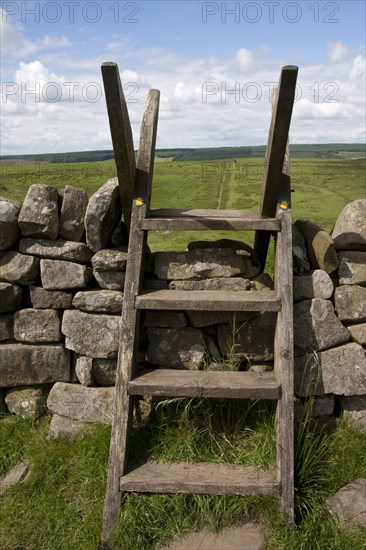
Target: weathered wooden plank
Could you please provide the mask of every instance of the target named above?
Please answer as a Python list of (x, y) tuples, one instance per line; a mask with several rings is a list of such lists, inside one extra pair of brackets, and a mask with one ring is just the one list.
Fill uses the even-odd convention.
[(141, 492), (175, 493), (248, 495), (257, 494), (278, 494), (280, 488), (273, 470), (258, 469), (252, 466), (247, 466), (228, 464), (191, 463), (165, 463), (149, 462), (138, 466), (131, 470), (120, 479), (120, 487), (122, 491)]
[(285, 159), (285, 154), (295, 96), (298, 67), (294, 66), (285, 66), (282, 70), (279, 84), (277, 101), (275, 103), (274, 116), (271, 123), (267, 147), (265, 166), (263, 177), (260, 211), (262, 215), (273, 217), (275, 215), (280, 193), (281, 178)]
[(274, 291), (232, 291), (224, 290), (220, 291), (212, 290), (156, 290), (154, 291), (143, 291), (136, 297), (135, 304), (136, 308), (141, 309), (174, 310), (211, 311), (279, 311), (281, 307), (281, 302), (277, 295)]
[(279, 381), (274, 372), (257, 373), (253, 372), (207, 371), (176, 370), (170, 369), (153, 369), (149, 368), (137, 373), (135, 377), (128, 383), (128, 391), (130, 395), (141, 395), (183, 397), (197, 397), (243, 399), (279, 399), (281, 395), (281, 389)]
[(136, 363), (139, 328), (139, 313), (134, 307), (135, 297), (142, 287), (143, 269), (146, 240), (146, 233), (138, 229), (138, 222), (145, 216), (150, 204), (151, 188), (153, 169), (159, 102), (159, 92), (155, 90), (150, 90), (141, 129), (140, 140), (140, 146), (136, 170), (135, 197), (144, 192), (141, 207), (138, 201), (134, 201), (132, 206), (131, 225), (125, 283), (122, 316), (122, 326), (117, 364), (115, 412), (112, 425), (106, 494), (104, 510), (103, 543), (107, 547), (116, 524), (120, 507), (119, 479), (124, 473), (128, 458), (128, 436), (131, 424), (132, 408), (131, 398), (127, 391), (127, 386)]
[[(272, 116), (267, 145), (265, 163), (262, 184), (260, 207), (260, 215), (274, 217), (275, 215), (278, 203), (282, 200), (281, 193), (281, 179), (284, 168), (285, 154), (293, 107), (295, 96), (298, 67), (294, 66), (285, 66), (282, 70), (278, 89), (274, 94), (273, 103)], [(263, 270), (265, 265), (270, 237), (268, 233), (257, 231), (254, 246)]]
[(117, 63), (106, 62), (102, 64), (101, 68), (105, 92), (109, 122), (113, 146), (119, 184), (119, 188), (124, 219), (129, 233), (131, 217), (132, 201), (135, 179), (135, 157), (132, 132), (127, 107), (121, 82)]
[(277, 450), (277, 461), (282, 490), (281, 495), (281, 502), (282, 508), (289, 522), (294, 522), (294, 383), (293, 364), (294, 360), (293, 341), (293, 288), (292, 255), (292, 231), (290, 197), (289, 152), (287, 147), (284, 168), (285, 172), (282, 177), (282, 184), (281, 193), (283, 197), (282, 207), (278, 206), (277, 216), (281, 223), (281, 231), (277, 236), (276, 250), (275, 287), (282, 301), (282, 309), (277, 318), (277, 322), (274, 345), (275, 349), (275, 371), (281, 380), (282, 396), (277, 407), (276, 428)]
[(143, 220), (141, 228), (145, 230), (205, 230), (209, 229), (218, 230), (252, 230), (279, 231), (280, 227), (278, 221), (274, 218), (263, 218), (258, 213), (250, 211), (214, 210), (182, 210), (160, 209), (154, 211), (150, 211), (150, 218)]

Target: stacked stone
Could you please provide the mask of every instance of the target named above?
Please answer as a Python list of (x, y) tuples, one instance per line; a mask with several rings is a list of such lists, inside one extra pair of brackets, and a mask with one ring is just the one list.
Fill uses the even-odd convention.
[[(73, 418), (94, 421), (106, 414), (110, 422), (113, 388), (95, 388), (82, 394), (83, 389), (69, 382), (78, 382), (83, 386), (112, 386), (114, 382), (127, 251), (126, 234), (121, 217), (122, 216), (117, 178), (108, 181), (88, 200), (85, 191), (67, 185), (61, 198), (57, 189), (49, 185), (31, 185), (22, 206), (7, 199), (0, 199), (0, 385), (2, 389), (2, 411), (6, 410), (3, 399), (9, 411), (24, 416), (34, 416), (44, 408), (48, 396), (48, 406), (52, 410)], [(63, 395), (64, 385), (76, 393), (57, 401), (57, 395)], [(88, 408), (87, 402), (94, 403), (94, 412)]]
[(348, 205), (341, 213), (336, 222), (331, 235), (315, 223), (308, 221), (296, 221), (293, 228), (294, 282), (295, 390), (303, 402), (308, 396), (312, 396), (312, 415), (323, 421), (331, 420), (335, 410), (340, 407), (345, 417), (366, 429), (366, 361), (365, 357), (366, 339), (366, 200), (356, 200)]
[[(224, 312), (198, 311), (172, 312), (147, 312), (144, 323), (147, 328), (148, 344), (146, 360), (155, 366), (179, 369), (224, 368), (223, 363), (234, 360), (237, 369), (254, 367), (253, 363), (273, 361), (273, 343), (276, 314), (268, 313), (264, 314), (241, 312), (235, 314)], [(159, 283), (172, 290), (245, 290), (272, 289), (274, 284), (268, 275), (260, 275), (260, 265), (252, 248), (248, 245), (239, 241), (224, 239), (213, 242), (193, 242), (188, 245), (188, 251), (180, 252), (161, 252), (151, 255), (150, 266)]]
[[(31, 185), (22, 206), (10, 199), (0, 199), (0, 412), (10, 411), (23, 416), (36, 415), (46, 406), (54, 413), (52, 433), (72, 432), (80, 426), (79, 422), (111, 421), (127, 252), (127, 238), (121, 212), (117, 178), (107, 181), (88, 201), (84, 191), (66, 185), (63, 197), (50, 185)], [(330, 419), (339, 406), (348, 418), (366, 427), (366, 200), (358, 200), (348, 205), (338, 218), (331, 235), (312, 221), (297, 221), (293, 227), (295, 362), (295, 391), (303, 404), (310, 394), (314, 396), (312, 415), (322, 419)], [(150, 312), (144, 316), (144, 359), (153, 366), (183, 369), (217, 369), (228, 368), (266, 370), (273, 368), (273, 348), (276, 313), (237, 313), (197, 311)], [(191, 242), (186, 252), (153, 253), (147, 261), (145, 287), (183, 290), (264, 290), (273, 288), (273, 282), (267, 274), (260, 275), (260, 266), (251, 247), (239, 241), (223, 239), (217, 242)]]

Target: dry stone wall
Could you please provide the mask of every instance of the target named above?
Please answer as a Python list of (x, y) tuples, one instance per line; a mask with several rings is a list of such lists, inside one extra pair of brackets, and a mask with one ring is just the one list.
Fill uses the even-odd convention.
[[(108, 181), (88, 200), (84, 191), (67, 185), (61, 196), (51, 185), (31, 185), (22, 205), (8, 199), (0, 199), (0, 412), (11, 412), (25, 417), (39, 414), (47, 407), (53, 413), (50, 434), (75, 433), (88, 422), (111, 422), (127, 252), (127, 233), (122, 221), (117, 178)], [(358, 200), (348, 205), (336, 221), (332, 235), (311, 221), (296, 221), (293, 227), (295, 360), (295, 389), (300, 407), (311, 395), (315, 395), (312, 415), (326, 421), (343, 412), (350, 420), (366, 428), (366, 200)], [(216, 369), (229, 368), (262, 371), (273, 369), (275, 313), (238, 313), (235, 317), (227, 312), (175, 311), (150, 312), (145, 312), (139, 346), (139, 360), (152, 366), (180, 369)], [(146, 263), (145, 287), (187, 290), (262, 290), (273, 288), (273, 281), (268, 274), (260, 274), (260, 266), (252, 247), (240, 241), (224, 239), (213, 242), (199, 241), (190, 243), (186, 251), (150, 253)]]

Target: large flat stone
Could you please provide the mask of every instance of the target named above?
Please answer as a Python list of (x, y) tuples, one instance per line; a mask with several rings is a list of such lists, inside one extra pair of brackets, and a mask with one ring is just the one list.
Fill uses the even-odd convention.
[(40, 260), (35, 257), (21, 254), (15, 251), (6, 251), (1, 254), (0, 261), (0, 280), (14, 284), (28, 285), (36, 283), (39, 279), (40, 267)]
[(79, 291), (75, 296), (72, 303), (74, 308), (89, 312), (99, 312), (104, 313), (119, 314), (122, 312), (123, 294), (121, 291), (109, 290), (92, 290), (88, 291)]
[(86, 242), (90, 249), (96, 252), (107, 247), (109, 243), (113, 232), (121, 218), (122, 214), (122, 210), (119, 192), (118, 178), (112, 178), (102, 185), (98, 191), (92, 195), (87, 206), (85, 218)]
[(354, 527), (358, 525), (366, 528), (366, 478), (358, 478), (349, 483), (338, 491), (332, 496), (327, 499), (326, 504), (327, 509), (333, 516), (337, 518), (340, 524), (341, 528), (346, 529)]
[(366, 393), (365, 395), (353, 396), (342, 396), (340, 399), (340, 407), (343, 412), (343, 416), (348, 422), (361, 428), (366, 431)]
[(0, 282), (0, 313), (11, 312), (17, 310), (20, 306), (22, 299), (23, 294), (23, 290), (21, 286), (15, 285), (5, 282)]
[(34, 184), (29, 187), (20, 212), (18, 221), (19, 227), (23, 236), (45, 238), (53, 240), (57, 238), (59, 217), (58, 216), (58, 190), (50, 185)]
[(81, 241), (83, 236), (85, 227), (84, 223), (86, 210), (88, 202), (87, 194), (84, 190), (68, 185), (66, 185), (64, 190), (59, 222), (59, 234), (60, 238), (71, 241)]
[(42, 287), (51, 290), (63, 289), (86, 288), (93, 280), (93, 273), (91, 268), (74, 262), (59, 260), (40, 259)]
[(40, 309), (58, 309), (63, 310), (71, 308), (74, 294), (72, 292), (68, 292), (56, 290), (48, 290), (41, 287), (31, 286), (30, 289), (30, 297), (33, 308)]
[(324, 351), (295, 358), (295, 388), (296, 394), (301, 396), (330, 394), (351, 396), (349, 395), (361, 395), (366, 394), (366, 360), (364, 351), (362, 347), (355, 343), (350, 343)]
[(121, 320), (120, 316), (87, 313), (76, 310), (66, 310), (63, 316), (62, 331), (66, 338), (65, 343), (66, 348), (73, 350), (82, 355), (95, 358), (109, 358), (116, 357), (118, 349)]
[(348, 326), (347, 328), (351, 335), (352, 340), (353, 340), (357, 343), (363, 346), (366, 346), (366, 322), (361, 324)]
[(335, 308), (338, 317), (342, 322), (359, 323), (366, 321), (366, 288), (358, 285), (345, 285), (335, 289)]
[(54, 385), (48, 397), (47, 404), (50, 411), (59, 415), (76, 420), (87, 422), (99, 422), (107, 424), (111, 424), (113, 415), (115, 391), (115, 388), (89, 388), (75, 384), (67, 384), (60, 382)]
[(254, 522), (249, 522), (238, 527), (233, 527), (222, 531), (218, 533), (214, 533), (204, 530), (188, 534), (185, 536), (170, 542), (163, 550), (264, 550), (265, 546), (264, 528), (259, 524)]
[(88, 387), (95, 386), (94, 379), (92, 373), (93, 359), (89, 357), (83, 356), (79, 356), (76, 360), (75, 371), (77, 378), (81, 385)]
[(327, 349), (345, 342), (349, 340), (349, 333), (339, 320), (335, 314), (333, 306), (330, 301), (317, 298), (311, 300), (305, 300), (294, 305), (294, 338), (295, 348), (299, 352), (309, 352)]
[(125, 272), (119, 271), (103, 271), (93, 270), (94, 277), (98, 284), (102, 289), (111, 290), (123, 290), (125, 282)]
[(7, 490), (11, 487), (26, 480), (30, 470), (29, 463), (21, 462), (9, 470), (0, 480), (0, 496), (2, 496), (5, 492)]
[(242, 241), (231, 239), (224, 238), (214, 241), (194, 241), (189, 243), (187, 247), (189, 251), (200, 249), (223, 249), (225, 248), (233, 250), (238, 253), (238, 254), (248, 258), (253, 257), (257, 260), (257, 255), (252, 247)]
[(62, 344), (41, 345), (37, 345), (14, 343), (0, 345), (0, 387), (8, 387), (26, 385), (53, 383), (57, 381), (64, 381), (66, 382), (70, 380), (70, 354)]
[(231, 325), (219, 325), (217, 329), (217, 334), (220, 351), (224, 356), (233, 356), (239, 359), (248, 359), (251, 361), (269, 361), (273, 360), (274, 354), (274, 336), (276, 321), (276, 314), (271, 312), (265, 312), (257, 315), (241, 324), (236, 323), (234, 327)]
[(0, 250), (5, 250), (13, 246), (17, 241), (19, 234), (18, 223), (18, 219), (20, 211), (20, 204), (17, 202), (6, 198), (0, 197)]
[(21, 342), (40, 343), (59, 342), (64, 337), (61, 333), (61, 314), (59, 311), (52, 309), (33, 309), (29, 308), (18, 311), (15, 315), (14, 330), (15, 339)]
[(332, 237), (316, 223), (309, 221), (306, 221), (305, 232), (306, 242), (309, 259), (314, 269), (320, 269), (330, 273), (334, 272), (338, 266), (338, 259), (336, 249)]
[(50, 385), (40, 385), (36, 386), (21, 386), (13, 388), (7, 391), (5, 401), (9, 411), (14, 414), (23, 418), (34, 418), (40, 416), (45, 412), (47, 399), (50, 389)]
[(251, 280), (238, 277), (232, 277), (230, 278), (221, 278), (197, 280), (183, 280), (171, 281), (169, 284), (169, 289), (174, 290), (251, 290)]
[(338, 253), (339, 263), (338, 275), (340, 285), (351, 285), (355, 284), (365, 286), (366, 284), (366, 251), (350, 250), (352, 251), (343, 251)]
[(324, 270), (316, 270), (307, 275), (293, 277), (293, 296), (295, 301), (307, 300), (308, 299), (318, 298), (328, 300), (332, 295), (334, 290), (334, 286), (331, 278)]
[(259, 263), (246, 258), (238, 254), (232, 249), (197, 249), (192, 251), (178, 252), (159, 252), (155, 254), (155, 266), (154, 270), (155, 274), (159, 279), (168, 280), (178, 280), (215, 278), (230, 277), (240, 275), (247, 278), (252, 278), (259, 274), (260, 268)]
[(366, 216), (366, 199), (359, 199), (348, 204), (342, 211), (335, 223), (332, 235), (336, 248), (340, 250), (349, 250), (353, 249), (362, 250), (366, 250), (366, 226), (365, 222)]
[(58, 241), (51, 241), (43, 239), (37, 239), (25, 238), (20, 241), (19, 246), (19, 250), (21, 253), (28, 254), (42, 258), (64, 260), (84, 264), (90, 263), (93, 254), (87, 246), (83, 243), (78, 242), (57, 240)]
[(179, 369), (198, 369), (202, 362), (205, 354), (204, 339), (204, 335), (200, 330), (193, 328), (173, 328), (175, 329), (148, 327), (148, 334), (149, 344), (146, 355), (146, 360), (155, 365)]
[(91, 424), (89, 423), (71, 419), (57, 414), (53, 414), (50, 424), (48, 434), (48, 439), (56, 439), (60, 437), (68, 437), (71, 439), (75, 439), (80, 436), (86, 434)]
[(115, 249), (104, 249), (99, 251), (93, 255), (91, 262), (94, 269), (98, 271), (125, 271), (127, 258), (127, 250), (125, 246), (123, 249), (113, 248)]

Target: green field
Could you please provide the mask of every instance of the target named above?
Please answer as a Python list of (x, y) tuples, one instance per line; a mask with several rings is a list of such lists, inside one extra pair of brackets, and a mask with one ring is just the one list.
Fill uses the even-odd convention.
[[(193, 208), (258, 209), (264, 160), (259, 158), (233, 160), (156, 162), (155, 167), (152, 198), (152, 208)], [(313, 159), (297, 158), (292, 160), (291, 169), (293, 219), (311, 219), (330, 231), (338, 215), (349, 202), (366, 196), (365, 181), (366, 159)], [(34, 164), (0, 165), (0, 195), (22, 201), (30, 184), (40, 183), (54, 185), (61, 191), (67, 183), (85, 189), (89, 197), (109, 178), (116, 175), (114, 160), (109, 161), (54, 164)], [(196, 238), (207, 238), (211, 239), (230, 236), (230, 232), (221, 232), (216, 234), (176, 233), (168, 235), (159, 233), (150, 234), (149, 243), (152, 250), (172, 250), (185, 249), (187, 243)], [(240, 238), (250, 243), (254, 236), (241, 234)]]

